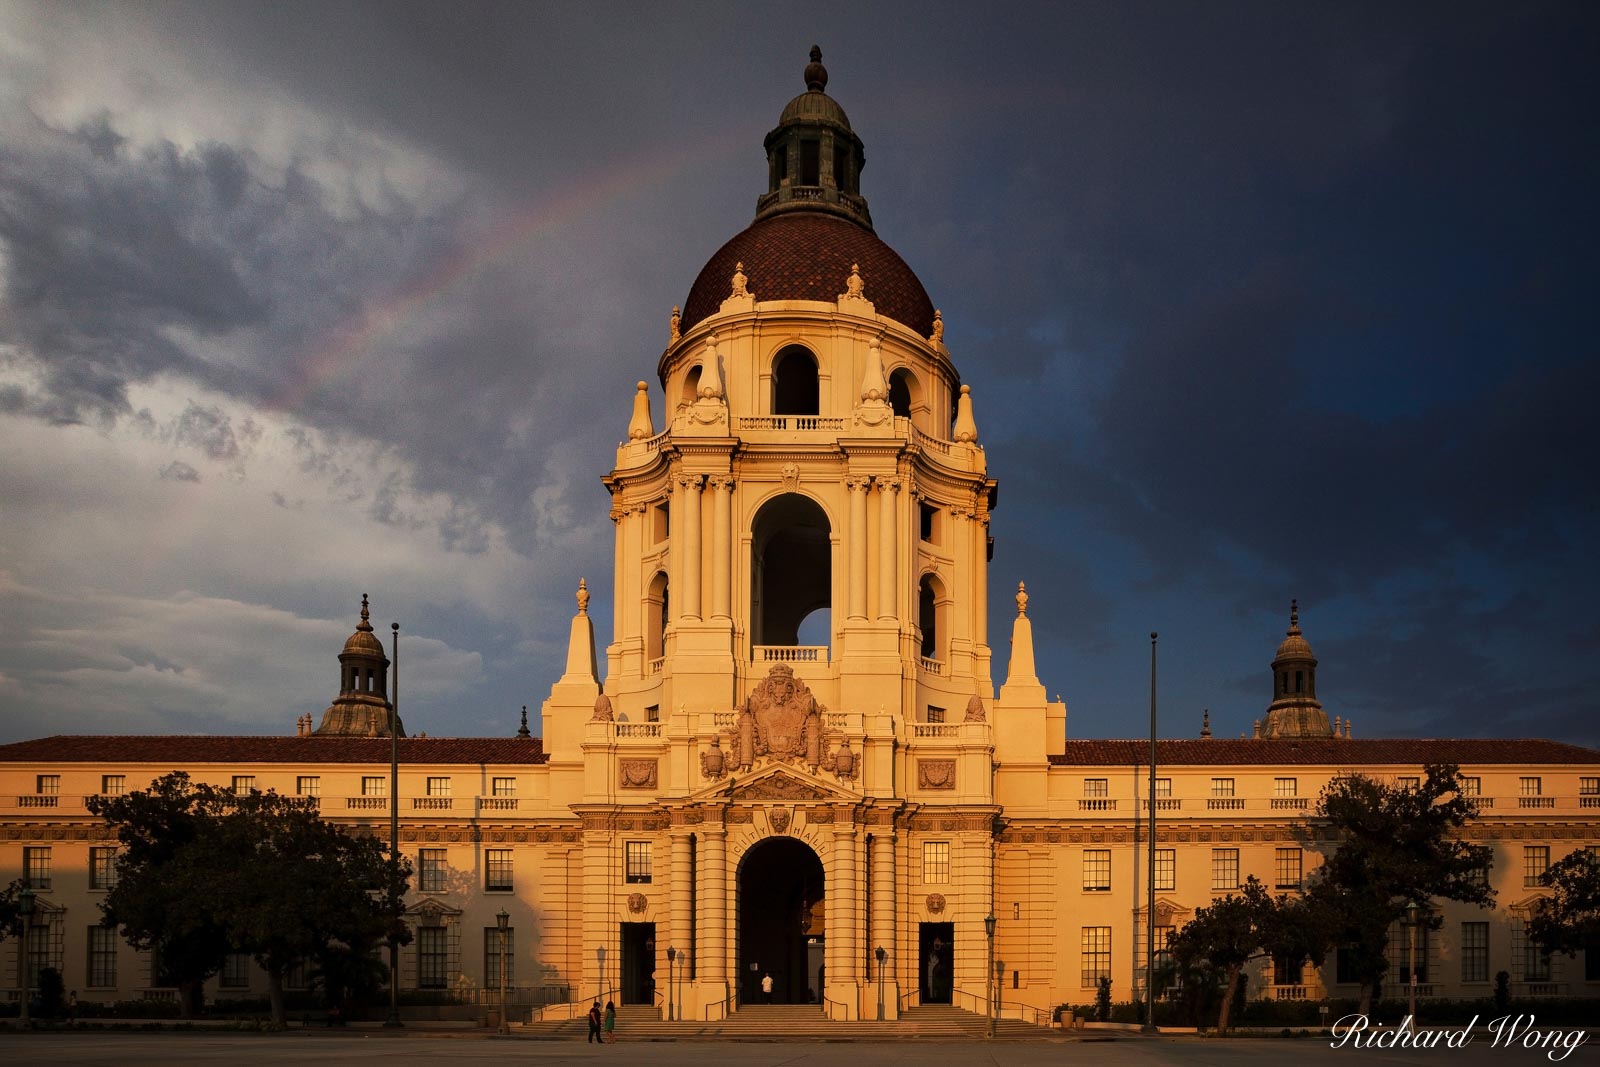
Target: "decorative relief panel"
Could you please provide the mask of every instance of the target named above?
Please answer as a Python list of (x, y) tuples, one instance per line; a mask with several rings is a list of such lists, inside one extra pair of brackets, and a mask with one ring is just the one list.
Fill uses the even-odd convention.
[(773, 831), (780, 834), (786, 832), (790, 824), (790, 812), (786, 809), (778, 808), (771, 811), (768, 816), (768, 823)]
[(627, 906), (630, 913), (637, 914), (641, 914), (648, 908), (648, 901), (645, 895), (641, 893), (636, 892), (628, 895), (627, 900)]
[(655, 789), (657, 785), (657, 760), (652, 759), (619, 760), (619, 787), (626, 789)]
[(932, 790), (955, 790), (956, 763), (954, 760), (938, 760), (918, 759), (918, 788)]
[(945, 910), (946, 904), (945, 898), (942, 894), (936, 893), (932, 893), (927, 896), (925, 903), (926, 909), (930, 914), (940, 914)]

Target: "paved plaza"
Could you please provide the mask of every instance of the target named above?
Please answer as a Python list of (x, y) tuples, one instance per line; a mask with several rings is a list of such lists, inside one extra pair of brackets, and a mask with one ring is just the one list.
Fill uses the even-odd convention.
[[(555, 1065), (585, 1063), (651, 1064), (661, 1067), (826, 1067), (837, 1063), (854, 1067), (1037, 1067), (1066, 1064), (1099, 1067), (1246, 1067), (1288, 1064), (1390, 1064), (1509, 1065), (1550, 1063), (1543, 1051), (1492, 1048), (1481, 1038), (1465, 1049), (1377, 1050), (1330, 1049), (1325, 1040), (1157, 1038), (1109, 1040), (1047, 1040), (991, 1043), (897, 1042), (625, 1042), (603, 1047), (582, 1042), (416, 1032), (409, 1034), (277, 1034), (217, 1035), (197, 1033), (135, 1034), (128, 1033), (0, 1035), (0, 1061), (9, 1064), (93, 1065), (97, 1067), (181, 1064), (311, 1064), (382, 1063), (391, 1065), (462, 1061)], [(1577, 1049), (1564, 1063), (1600, 1063), (1595, 1042)]]

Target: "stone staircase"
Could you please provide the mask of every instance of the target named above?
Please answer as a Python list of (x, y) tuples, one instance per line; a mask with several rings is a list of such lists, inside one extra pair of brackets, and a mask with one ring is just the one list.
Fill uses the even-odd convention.
[[(680, 1040), (785, 1041), (842, 1041), (925, 1039), (932, 1040), (972, 1040), (985, 1038), (989, 1021), (982, 1015), (947, 1006), (924, 1006), (905, 1010), (898, 1020), (879, 1022), (875, 1020), (829, 1021), (819, 1005), (743, 1005), (726, 1019), (709, 1022), (700, 1020), (664, 1021), (653, 1006), (625, 1006), (618, 1009), (617, 1034), (619, 1041)], [(584, 1040), (588, 1026), (581, 1014), (578, 1018), (512, 1026), (514, 1031), (531, 1037)], [(1011, 1039), (1035, 1039), (1060, 1033), (1013, 1019), (998, 1020), (996, 1037)]]

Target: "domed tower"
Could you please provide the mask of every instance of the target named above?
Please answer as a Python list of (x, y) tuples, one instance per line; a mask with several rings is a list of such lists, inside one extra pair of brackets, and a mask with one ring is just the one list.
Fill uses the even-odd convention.
[(322, 736), (389, 736), (391, 720), (400, 737), (406, 736), (403, 725), (395, 715), (386, 694), (389, 661), (371, 625), (368, 598), (363, 594), (359, 621), (355, 631), (347, 640), (339, 656), (341, 675), (339, 695), (326, 711), (315, 733)]
[(1260, 735), (1265, 738), (1302, 737), (1326, 738), (1334, 736), (1328, 718), (1316, 696), (1315, 685), (1315, 672), (1317, 661), (1299, 626), (1297, 601), (1291, 600), (1290, 627), (1278, 648), (1272, 666), (1274, 681), (1274, 697), (1269, 707)]

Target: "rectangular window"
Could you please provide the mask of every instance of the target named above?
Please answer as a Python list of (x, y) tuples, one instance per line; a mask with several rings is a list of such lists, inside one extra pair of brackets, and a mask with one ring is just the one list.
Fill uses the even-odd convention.
[(1513, 945), (1514, 967), (1518, 973), (1513, 973), (1513, 979), (1530, 982), (1547, 982), (1551, 980), (1551, 966), (1550, 955), (1540, 949), (1539, 945), (1528, 938), (1526, 920), (1517, 920), (1513, 926)]
[(1279, 889), (1301, 889), (1303, 873), (1303, 856), (1302, 849), (1294, 847), (1276, 849), (1275, 864), (1275, 887)]
[(1155, 943), (1155, 961), (1158, 972), (1164, 967), (1171, 965), (1172, 959), (1170, 948), (1170, 942), (1175, 932), (1175, 926), (1158, 926), (1154, 927)]
[(926, 503), (919, 503), (919, 535), (922, 542), (935, 543), (935, 518), (938, 509)]
[(1550, 866), (1550, 846), (1524, 846), (1524, 887), (1536, 887), (1542, 885), (1541, 877)]
[(1273, 974), (1272, 985), (1277, 986), (1297, 986), (1303, 983), (1303, 960), (1281, 956), (1273, 957)]
[(243, 953), (230, 953), (225, 957), (218, 984), (223, 988), (238, 989), (247, 988), (249, 984), (249, 975), (250, 955)]
[(803, 186), (816, 186), (820, 184), (820, 142), (815, 139), (801, 139), (800, 146), (800, 179), (799, 184)]
[(90, 890), (110, 890), (116, 885), (116, 870), (115, 865), (116, 847), (95, 846), (90, 848)]
[(447, 929), (442, 926), (424, 926), (417, 929), (418, 985), (424, 989), (441, 989), (447, 986)]
[(512, 849), (485, 849), (486, 889), (492, 891), (509, 891), (513, 889)]
[(388, 779), (384, 776), (363, 776), (361, 780), (361, 796), (366, 797), (386, 797), (388, 793)]
[(1481, 776), (1462, 776), (1459, 780), (1461, 788), (1461, 795), (1468, 797), (1474, 797), (1481, 796)]
[(512, 777), (497, 777), (492, 779), (492, 795), (496, 797), (516, 797), (516, 779)]
[(1235, 848), (1212, 848), (1212, 871), (1211, 888), (1215, 891), (1225, 891), (1234, 890), (1239, 887), (1239, 850)]
[(927, 722), (931, 724), (940, 724), (945, 723), (946, 719), (945, 708), (929, 705), (927, 709)]
[(1084, 797), (1107, 797), (1109, 793), (1109, 780), (1102, 778), (1085, 778), (1084, 783)]
[(252, 775), (233, 775), (231, 781), (231, 792), (236, 795), (246, 795), (256, 788), (256, 777)]
[(948, 884), (950, 869), (949, 843), (941, 841), (924, 842), (923, 873), (923, 881), (927, 884)]
[(96, 925), (88, 927), (88, 963), (86, 984), (92, 988), (106, 988), (115, 987), (117, 983), (117, 933), (114, 927)]
[[(497, 925), (484, 927), (484, 988), (499, 990), (501, 978), (501, 931)], [(514, 940), (514, 928), (509, 926), (504, 933), (504, 973), (507, 990), (515, 988), (515, 976), (514, 969), (516, 956)]]
[(1080, 983), (1082, 989), (1095, 989), (1101, 977), (1109, 977), (1111, 968), (1111, 944), (1112, 928), (1108, 926), (1081, 927), (1081, 955), (1082, 959)]
[(109, 796), (116, 796), (125, 794), (125, 775), (102, 775), (100, 793)]
[(1155, 877), (1155, 889), (1160, 890), (1175, 891), (1176, 850), (1158, 848), (1155, 853), (1154, 873)]
[(1535, 776), (1524, 776), (1519, 779), (1520, 795), (1525, 796), (1542, 796), (1542, 778)]
[(1098, 892), (1109, 892), (1111, 885), (1111, 850), (1085, 850), (1083, 861), (1083, 887), (1085, 891)]
[(1297, 797), (1297, 778), (1291, 777), (1276, 777), (1274, 781), (1274, 790), (1273, 795), (1277, 797)]
[(632, 884), (647, 884), (652, 882), (652, 843), (647, 841), (626, 841), (625, 846), (625, 882)]
[(1161, 778), (1157, 777), (1155, 785), (1155, 798), (1170, 798), (1172, 795), (1172, 780), (1169, 778)]
[(1214, 777), (1211, 782), (1211, 796), (1221, 798), (1235, 796), (1235, 779)]
[(418, 868), (418, 891), (426, 893), (438, 893), (446, 891), (448, 866), (446, 849), (421, 849), (419, 853)]
[(426, 778), (426, 795), (430, 797), (451, 797), (451, 779), (447, 776)]
[(1466, 982), (1487, 982), (1489, 978), (1489, 924), (1485, 922), (1461, 922), (1462, 968), (1461, 981)]
[(1420, 788), (1420, 778), (1416, 776), (1399, 776), (1396, 780), (1397, 789), (1414, 792)]
[(24, 852), (24, 877), (28, 886), (35, 890), (51, 890), (51, 851), (49, 847), (25, 847)]
[(296, 778), (296, 791), (298, 796), (320, 797), (320, 776), (303, 775)]
[(1579, 782), (1579, 794), (1585, 796), (1600, 795), (1600, 777), (1580, 777)]
[(36, 794), (50, 796), (58, 796), (60, 789), (60, 776), (53, 774), (38, 774), (36, 778)]
[(645, 708), (645, 721), (652, 723), (660, 721), (660, 708), (659, 704), (650, 705)]

